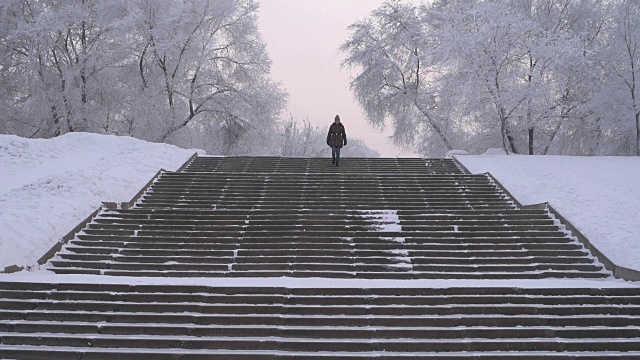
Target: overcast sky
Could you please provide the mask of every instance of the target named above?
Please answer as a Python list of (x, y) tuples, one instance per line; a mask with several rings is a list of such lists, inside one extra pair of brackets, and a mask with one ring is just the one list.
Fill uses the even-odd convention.
[(272, 78), (280, 82), (289, 94), (289, 109), (282, 117), (288, 118), (290, 112), (297, 119), (308, 118), (310, 122), (328, 128), (336, 114), (340, 115), (348, 136), (364, 140), (370, 148), (380, 151), (381, 157), (416, 156), (410, 153), (403, 153), (392, 146), (388, 140), (390, 129), (386, 129), (383, 133), (372, 129), (367, 123), (349, 88), (350, 75), (347, 69), (342, 70), (340, 64), (344, 56), (338, 49), (348, 36), (347, 27), (356, 21), (364, 18), (381, 5), (385, 0), (261, 0), (259, 26), (269, 54), (272, 60)]

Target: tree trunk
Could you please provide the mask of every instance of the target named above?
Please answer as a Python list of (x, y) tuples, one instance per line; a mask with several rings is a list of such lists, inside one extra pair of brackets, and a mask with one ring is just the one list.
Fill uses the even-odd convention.
[(513, 137), (508, 129), (507, 129), (506, 135), (507, 133), (507, 140), (509, 141), (509, 145), (513, 154), (518, 154), (517, 148), (515, 146), (515, 142)]
[[(508, 127), (507, 120), (504, 109), (500, 109), (499, 114), (501, 126), (503, 149), (507, 153), (518, 154), (513, 137)], [(507, 143), (508, 140), (508, 145)]]
[(548, 151), (560, 129), (562, 124), (563, 123), (559, 122), (558, 123), (555, 128), (551, 135), (549, 140), (543, 152), (543, 155), (547, 155)]
[(636, 115), (636, 156), (640, 156), (640, 112), (637, 112)]
[(529, 155), (534, 155), (534, 130), (531, 126), (528, 130), (529, 140)]
[(509, 151), (506, 142), (506, 123), (501, 113), (500, 119), (501, 131), (502, 147), (506, 154), (507, 153), (508, 155)]

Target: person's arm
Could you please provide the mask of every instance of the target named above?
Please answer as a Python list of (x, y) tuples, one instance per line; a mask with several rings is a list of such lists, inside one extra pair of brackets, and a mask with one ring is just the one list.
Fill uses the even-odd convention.
[(347, 140), (346, 131), (344, 127), (343, 128), (342, 134), (343, 132), (344, 146), (348, 145), (347, 144)]
[(330, 145), (331, 128), (331, 127), (330, 125), (329, 130), (327, 136), (326, 142), (328, 146), (329, 145)]

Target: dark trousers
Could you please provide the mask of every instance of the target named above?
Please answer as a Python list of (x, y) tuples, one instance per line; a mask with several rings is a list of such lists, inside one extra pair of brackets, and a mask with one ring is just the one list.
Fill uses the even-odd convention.
[(333, 163), (336, 163), (334, 164), (339, 165), (340, 153), (341, 147), (339, 146), (332, 146), (332, 155)]

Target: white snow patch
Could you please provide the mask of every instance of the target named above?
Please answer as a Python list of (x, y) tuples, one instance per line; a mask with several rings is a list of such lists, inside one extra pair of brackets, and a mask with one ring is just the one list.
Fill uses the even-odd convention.
[(502, 287), (525, 288), (632, 288), (640, 287), (640, 283), (622, 281), (609, 278), (605, 279), (543, 279), (539, 280), (521, 279), (506, 280), (438, 279), (408, 280), (382, 279), (350, 279), (328, 278), (293, 278), (289, 277), (259, 278), (211, 278), (203, 277), (195, 278), (151, 277), (130, 277), (95, 275), (66, 275), (54, 274), (48, 271), (40, 270), (31, 272), (22, 272), (11, 274), (0, 274), (0, 282), (13, 282), (20, 281), (36, 283), (58, 284), (62, 283), (85, 284), (101, 283), (108, 284), (187, 286), (238, 287), (328, 288), (447, 288), (470, 287)]
[(506, 151), (504, 149), (500, 148), (488, 148), (482, 155), (492, 156), (490, 155), (507, 155)]
[(373, 231), (386, 232), (401, 232), (402, 228), (400, 225), (400, 221), (396, 210), (370, 210), (368, 211), (361, 211), (360, 216), (365, 218), (373, 223), (371, 226)]
[(402, 231), (402, 227), (398, 224), (392, 223), (388, 223), (384, 224), (385, 223), (381, 224), (374, 225), (375, 231), (384, 232), (400, 232)]
[(101, 205), (103, 201), (127, 202), (162, 168), (172, 171), (178, 169), (197, 150), (184, 150), (171, 145), (150, 143), (132, 138), (82, 133), (71, 133), (52, 139), (27, 139), (11, 135), (0, 135), (0, 250), (0, 270), (9, 265), (36, 266), (39, 258), (57, 242)]
[(464, 150), (451, 150), (447, 152), (445, 156), (447, 158), (451, 158), (455, 155), (468, 155), (468, 152)]
[(640, 188), (637, 183), (640, 178), (640, 157), (596, 157), (512, 155), (506, 156), (468, 156), (455, 157), (471, 172), (476, 173), (490, 172), (523, 205), (548, 202), (586, 236), (592, 244), (618, 265), (634, 269), (640, 269), (640, 234), (637, 229), (637, 225), (640, 220)]
[(408, 250), (400, 249), (393, 249), (391, 250), (385, 250), (384, 252), (386, 253), (408, 257), (409, 255), (409, 254)]
[(401, 243), (405, 243), (405, 240), (407, 240), (403, 237), (382, 237), (379, 239), (386, 241)]
[(409, 263), (399, 262), (401, 263), (398, 263), (386, 265), (385, 266), (389, 268), (397, 268), (406, 270), (410, 270), (409, 271), (413, 269), (413, 266)]

